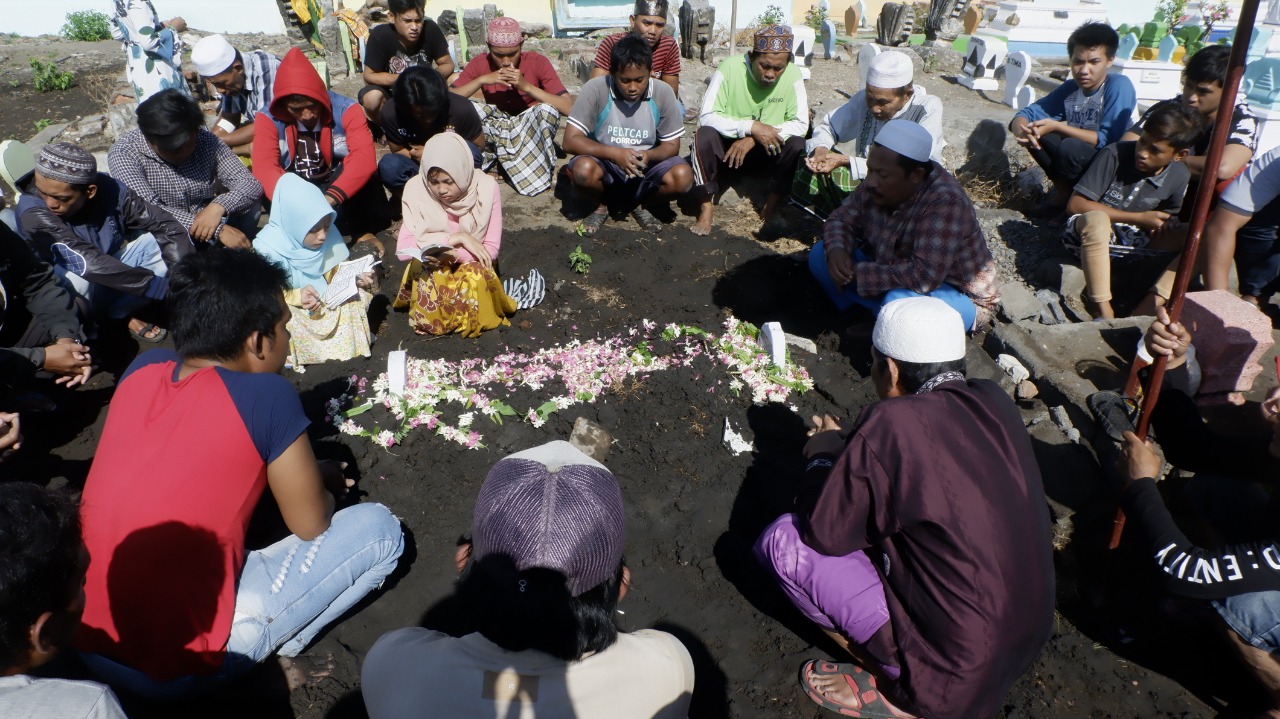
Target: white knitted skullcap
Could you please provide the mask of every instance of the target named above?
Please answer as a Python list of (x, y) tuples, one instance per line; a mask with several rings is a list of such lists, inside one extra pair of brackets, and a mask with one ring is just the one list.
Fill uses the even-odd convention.
[(211, 35), (200, 40), (193, 47), (191, 57), (193, 64), (200, 75), (206, 77), (214, 76), (226, 71), (234, 63), (236, 56), (236, 50), (223, 35)]
[(892, 119), (877, 134), (874, 140), (875, 144), (891, 150), (902, 156), (921, 162), (929, 162), (933, 146), (933, 138), (927, 129), (915, 122), (903, 119)]
[(894, 89), (904, 87), (911, 84), (913, 80), (913, 65), (910, 58), (904, 53), (900, 51), (889, 50), (880, 53), (871, 60), (866, 82), (868, 86), (884, 89)]
[(950, 362), (966, 356), (965, 331), (960, 313), (941, 300), (925, 296), (901, 298), (885, 304), (880, 310), (872, 335), (873, 346), (881, 355), (902, 361), (920, 364)]

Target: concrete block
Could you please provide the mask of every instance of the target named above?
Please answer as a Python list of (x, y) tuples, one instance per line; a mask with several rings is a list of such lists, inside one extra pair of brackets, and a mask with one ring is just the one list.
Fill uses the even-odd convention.
[(1021, 281), (1011, 281), (1003, 284), (1000, 288), (1000, 315), (1010, 322), (1014, 322), (1037, 318), (1045, 307)]
[(1187, 293), (1181, 320), (1192, 332), (1202, 375), (1199, 398), (1210, 402), (1229, 401), (1237, 404), (1243, 402), (1243, 393), (1248, 391), (1263, 369), (1259, 361), (1274, 343), (1270, 319), (1253, 306), (1225, 290)]
[[(69, 127), (71, 123), (55, 123), (46, 127), (31, 138), (25, 142), (37, 155), (43, 146), (52, 142), (65, 130)], [(136, 127), (136, 116), (134, 123)]]

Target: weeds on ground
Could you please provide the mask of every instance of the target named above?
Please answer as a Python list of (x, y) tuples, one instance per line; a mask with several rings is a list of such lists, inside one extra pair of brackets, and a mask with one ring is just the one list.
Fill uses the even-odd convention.
[(42, 118), (42, 119), (35, 121), (34, 125), (37, 133), (42, 131), (54, 123), (51, 119), (47, 118)]
[(74, 73), (67, 71), (60, 71), (54, 62), (45, 63), (35, 58), (30, 58), (30, 65), (33, 71), (34, 88), (39, 92), (64, 91), (70, 88), (74, 82)]
[(583, 251), (582, 246), (578, 245), (573, 252), (569, 254), (568, 259), (570, 267), (573, 271), (579, 274), (588, 274), (592, 261), (591, 256)]
[(938, 55), (935, 53), (931, 53), (923, 57), (922, 62), (922, 70), (927, 74), (932, 74), (937, 72), (940, 65), (940, 61)]
[(111, 37), (109, 16), (101, 12), (89, 10), (68, 13), (65, 17), (65, 23), (59, 32), (64, 38), (74, 41), (93, 41), (109, 39)]

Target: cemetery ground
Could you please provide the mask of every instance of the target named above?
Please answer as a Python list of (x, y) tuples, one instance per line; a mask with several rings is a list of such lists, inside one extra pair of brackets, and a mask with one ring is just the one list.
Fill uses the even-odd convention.
[[(578, 238), (558, 192), (522, 198), (503, 185), (505, 232), (500, 271), (511, 278), (539, 268), (548, 282), (546, 301), (477, 339), (417, 337), (385, 301), (375, 302), (371, 318), (378, 334), (372, 358), (285, 372), (302, 395), (318, 455), (347, 461), (363, 500), (385, 503), (404, 521), (408, 544), (400, 567), (382, 591), (320, 637), (305, 655), (333, 667), (330, 675), (289, 695), (274, 662), (219, 696), (175, 706), (152, 706), (124, 697), (132, 716), (242, 716), (328, 718), (364, 716), (357, 673), (365, 652), (382, 632), (414, 624), (462, 632), (447, 601), (453, 581), (453, 546), (469, 530), (472, 505), (486, 470), (505, 454), (567, 435), (578, 417), (597, 423), (614, 437), (606, 461), (621, 483), (628, 512), (627, 560), (635, 581), (617, 619), (624, 630), (655, 626), (680, 636), (694, 657), (698, 677), (691, 717), (824, 717), (796, 686), (799, 665), (810, 657), (841, 655), (791, 608), (751, 557), (750, 546), (760, 530), (789, 504), (802, 469), (799, 459), (808, 416), (824, 412), (850, 418), (875, 396), (868, 380), (867, 318), (849, 333), (808, 278), (803, 253), (820, 233), (820, 225), (788, 209), (785, 237), (761, 241), (751, 201), (728, 194), (710, 238), (695, 238), (686, 206), (658, 236), (641, 234), (630, 220), (608, 222), (596, 238)], [(1219, 640), (1186, 619), (1193, 610), (1160, 599), (1149, 562), (1130, 544), (1109, 558), (1104, 547), (1114, 507), (1113, 488), (1096, 466), (1083, 391), (1120, 385), (1141, 321), (1048, 326), (1035, 319), (1046, 309), (1028, 291), (1070, 285), (1056, 227), (1027, 221), (1012, 173), (1030, 161), (1003, 132), (1012, 110), (954, 83), (960, 58), (944, 51), (918, 65), (917, 81), (946, 102), (947, 164), (964, 175), (1005, 281), (1007, 301), (995, 329), (970, 341), (970, 373), (1014, 386), (991, 358), (1004, 351), (1018, 355), (1031, 369), (1039, 396), (1019, 401), (1043, 471), (1055, 528), (1058, 606), (1052, 638), (1033, 667), (1011, 688), (1001, 717), (1195, 717), (1244, 715), (1259, 699)], [(557, 391), (524, 388), (502, 398), (518, 412), (498, 425), (477, 412), (472, 426), (482, 447), (467, 449), (420, 426), (387, 450), (340, 432), (327, 420), (329, 399), (351, 393), (351, 378), (376, 380), (390, 350), (405, 349), (413, 358), (460, 361), (615, 337), (634, 345), (650, 320), (655, 352), (672, 347), (656, 335), (672, 322), (720, 334), (729, 316), (753, 323), (780, 321), (788, 333), (813, 340), (816, 354), (793, 347), (790, 356), (812, 376), (813, 389), (764, 406), (731, 389), (732, 375), (712, 360), (631, 376), (592, 401), (552, 412), (540, 428), (522, 418)], [(27, 444), (16, 460), (0, 466), (2, 476), (79, 489), (84, 482), (116, 378), (138, 349), (131, 339), (94, 347), (103, 367), (86, 388), (57, 395), (58, 413), (23, 418)], [(76, 68), (78, 84), (64, 93), (34, 93), (27, 56), (44, 57), (52, 43), (0, 37), (0, 134), (29, 139), (39, 119), (73, 122), (106, 109), (91, 80), (123, 73), (118, 48), (111, 43), (70, 44), (57, 52)], [(860, 85), (855, 63), (815, 60), (808, 95), (816, 113), (832, 110)], [(585, 41), (541, 41), (543, 51), (561, 50), (560, 71), (572, 92), (579, 83), (567, 66), (569, 54), (590, 47)], [(684, 101), (696, 105), (710, 67), (686, 61)], [(754, 451), (734, 455), (721, 441), (726, 420), (754, 444)], [(281, 530), (267, 507), (253, 539), (264, 544)], [(578, 246), (592, 258), (588, 273), (573, 272), (567, 257)], [(393, 297), (404, 265), (392, 260), (382, 290)], [(1226, 422), (1243, 417), (1257, 405), (1217, 410)], [(54, 670), (81, 676), (84, 670), (70, 656)], [(355, 418), (367, 426), (390, 418), (377, 409)], [(347, 77), (335, 87), (353, 95), (359, 80)], [(1072, 422), (1084, 436), (1079, 445), (1067, 437)], [(236, 38), (241, 48), (262, 44), (263, 38)], [(90, 134), (84, 141), (101, 151), (108, 143)], [(1050, 408), (1060, 406), (1067, 421), (1051, 419)], [(393, 247), (394, 227), (381, 235)]]

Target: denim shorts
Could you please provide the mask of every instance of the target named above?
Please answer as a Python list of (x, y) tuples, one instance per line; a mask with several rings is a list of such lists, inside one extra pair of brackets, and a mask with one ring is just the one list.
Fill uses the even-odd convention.
[(1213, 607), (1228, 625), (1233, 630), (1247, 643), (1270, 653), (1280, 652), (1280, 591), (1272, 590), (1240, 594), (1212, 601)]

